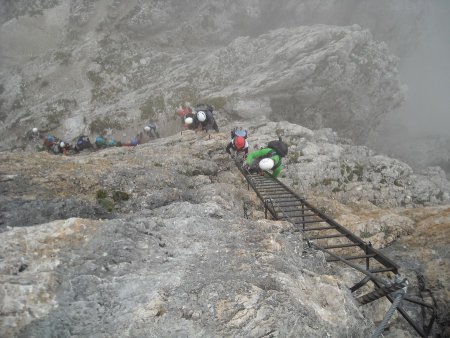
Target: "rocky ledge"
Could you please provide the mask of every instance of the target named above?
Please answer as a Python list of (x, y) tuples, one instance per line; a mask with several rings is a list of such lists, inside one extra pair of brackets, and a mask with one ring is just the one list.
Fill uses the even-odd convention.
[[(373, 332), (374, 322), (381, 319), (388, 307), (384, 302), (371, 307), (359, 307), (348, 289), (360, 279), (355, 273), (325, 262), (322, 255), (304, 247), (299, 233), (288, 223), (264, 219), (260, 203), (252, 191), (248, 191), (245, 182), (224, 151), (229, 136), (226, 131), (209, 135), (188, 131), (135, 147), (112, 148), (92, 153), (73, 156), (57, 156), (44, 153), (18, 152), (0, 154), (0, 185), (2, 200), (9, 203), (1, 209), (2, 227), (0, 257), (1, 336), (169, 336), (173, 337), (204, 336), (296, 336), (300, 334), (313, 337), (344, 336), (366, 337)], [(381, 182), (382, 177), (391, 177), (407, 165), (387, 158), (372, 156), (366, 148), (353, 146), (328, 130), (314, 131), (285, 122), (256, 124), (242, 123), (250, 132), (249, 141), (253, 150), (281, 134), (290, 145), (290, 153), (284, 164), (282, 180), (307, 197), (338, 221), (380, 248), (386, 247), (402, 265), (414, 288), (418, 285), (417, 272), (424, 276), (428, 286), (438, 298), (441, 311), (440, 324), (448, 317), (449, 286), (447, 278), (449, 270), (448, 234), (449, 212), (446, 197), (448, 182), (436, 172), (419, 175), (406, 170), (410, 190), (433, 192), (438, 181), (444, 195), (442, 199), (430, 199), (421, 204), (414, 200), (404, 206), (392, 202), (390, 190), (400, 194), (399, 186)], [(333, 184), (323, 183), (327, 178), (334, 179), (325, 163), (338, 162), (337, 155), (367, 165), (350, 180), (346, 168), (341, 176), (355, 185), (379, 184), (385, 188), (375, 203), (362, 189), (334, 191)], [(392, 323), (385, 336), (411, 335), (409, 330), (399, 318)], [(376, 177), (373, 167), (386, 166)], [(333, 174), (341, 173), (339, 165)]]

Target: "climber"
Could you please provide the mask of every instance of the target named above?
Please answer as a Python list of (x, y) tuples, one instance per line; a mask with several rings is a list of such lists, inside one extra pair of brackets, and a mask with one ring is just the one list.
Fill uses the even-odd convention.
[(213, 129), (217, 132), (219, 132), (219, 129), (217, 124), (212, 113), (212, 111), (208, 110), (201, 110), (196, 112), (198, 113), (196, 114), (197, 118), (200, 123), (201, 127), (201, 129), (207, 132), (212, 129)]
[(67, 145), (64, 141), (59, 141), (61, 142), (57, 143), (58, 148), (58, 152), (64, 154), (62, 155), (67, 155), (69, 147), (70, 147), (68, 143)]
[(152, 139), (157, 138), (161, 137), (160, 136), (156, 129), (157, 128), (155, 123), (151, 122), (149, 122), (144, 128), (145, 133)]
[(38, 128), (34, 127), (33, 129), (32, 127), (31, 139), (34, 141), (38, 141), (40, 137)]
[(219, 129), (217, 124), (213, 115), (213, 111), (214, 109), (211, 105), (202, 103), (200, 103), (196, 105), (195, 109), (197, 113), (196, 116), (201, 125), (201, 129), (207, 132), (212, 129), (219, 133)]
[(192, 114), (192, 108), (191, 110), (190, 105), (187, 101), (185, 104), (185, 108), (182, 107), (182, 105), (180, 105), (177, 111), (177, 113), (181, 120), (181, 127), (184, 128), (185, 126), (185, 121), (186, 117), (190, 114)]
[(105, 139), (101, 136), (97, 136), (95, 140), (95, 144), (97, 148), (102, 148), (106, 147), (106, 143)]
[[(226, 148), (226, 152), (231, 155), (232, 158), (242, 153), (244, 160), (248, 153), (248, 143), (246, 139), (247, 139), (247, 132), (248, 131), (235, 128), (231, 132), (231, 140), (229, 143)], [(233, 150), (233, 155), (231, 151), (231, 150)]]
[(261, 174), (265, 173), (271, 175), (267, 172), (270, 170), (272, 171), (271, 177), (277, 178), (281, 171), (282, 167), (282, 163), (281, 159), (287, 155), (288, 151), (288, 146), (279, 136), (279, 140), (269, 142), (267, 147), (255, 151), (248, 154), (244, 166), (244, 170), (251, 172), (256, 172)]
[(91, 148), (92, 146), (92, 145), (88, 136), (82, 135), (80, 135), (77, 139), (77, 141), (75, 147), (75, 151), (78, 152), (88, 148)]
[(113, 147), (117, 146), (117, 143), (113, 137), (109, 137), (106, 142), (106, 145), (109, 147)]
[(58, 142), (58, 139), (53, 136), (49, 134), (44, 140), (43, 146), (48, 149), (51, 150), (54, 145), (54, 144)]
[(139, 141), (139, 134), (133, 137), (131, 137), (130, 142), (122, 144), (122, 146), (126, 146), (131, 147), (137, 146), (140, 142)]
[(195, 130), (197, 130), (199, 127), (199, 122), (197, 118), (196, 114), (190, 113), (184, 116), (184, 125), (186, 129)]

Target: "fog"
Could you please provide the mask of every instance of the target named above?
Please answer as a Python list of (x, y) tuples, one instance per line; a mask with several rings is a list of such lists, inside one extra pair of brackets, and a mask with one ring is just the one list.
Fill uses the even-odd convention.
[(402, 81), (408, 85), (407, 99), (402, 108), (395, 112), (392, 117), (392, 121), (406, 126), (410, 131), (431, 134), (442, 134), (450, 137), (450, 118), (450, 4), (449, 0), (433, 0), (425, 24), (425, 32), (421, 35), (417, 49), (402, 57), (400, 70)]
[(403, 105), (391, 114), (370, 138), (369, 145), (384, 153), (401, 159), (418, 168), (436, 164), (443, 166), (449, 173), (450, 145), (450, 22), (450, 0), (432, 0), (424, 19), (421, 33), (414, 48), (400, 57), (400, 77), (402, 82), (408, 86), (407, 96)]

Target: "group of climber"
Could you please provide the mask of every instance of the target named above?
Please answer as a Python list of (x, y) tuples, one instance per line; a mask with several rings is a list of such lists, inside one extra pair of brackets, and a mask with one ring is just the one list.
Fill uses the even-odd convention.
[(44, 148), (56, 154), (62, 154), (67, 155), (70, 150), (75, 150), (75, 148), (71, 145), (66, 142), (65, 142), (54, 136), (50, 135), (46, 136), (43, 143)]
[[(246, 130), (236, 128), (231, 131), (231, 140), (228, 144), (225, 150), (231, 157), (243, 162), (244, 169), (250, 172), (257, 172), (261, 174), (267, 173), (271, 170), (271, 176), (276, 178), (280, 174), (282, 166), (282, 158), (286, 156), (288, 151), (288, 145), (279, 138), (279, 140), (269, 142), (268, 146), (253, 152), (249, 153), (249, 145), (247, 140), (248, 134)], [(197, 131), (202, 130), (207, 132), (213, 129), (217, 132), (220, 131), (213, 115), (213, 106), (206, 104), (198, 104), (193, 110), (187, 103), (184, 109), (181, 105), (178, 109), (178, 116), (181, 117), (182, 126), (187, 129)]]
[(231, 140), (228, 144), (225, 150), (232, 158), (241, 162), (243, 166), (243, 169), (251, 173), (256, 173), (262, 175), (269, 175), (276, 178), (279, 176), (282, 168), (282, 158), (286, 156), (288, 152), (288, 145), (282, 141), (281, 137), (277, 140), (269, 142), (267, 146), (258, 150), (249, 153), (248, 151), (249, 145), (247, 140), (248, 134), (248, 131), (236, 128), (231, 131)]
[(210, 130), (214, 130), (219, 133), (219, 129), (213, 114), (213, 107), (208, 104), (199, 103), (195, 108), (194, 112), (188, 104), (184, 109), (181, 105), (178, 110), (178, 114), (182, 119), (182, 126), (187, 129), (196, 131), (201, 130), (207, 132)]
[[(94, 143), (91, 142), (89, 136), (83, 135), (78, 136), (74, 145), (72, 145), (68, 142), (64, 141), (53, 135), (49, 134), (43, 138), (43, 148), (55, 154), (59, 154), (68, 155), (69, 153), (78, 153), (81, 151), (92, 148), (100, 149), (102, 148), (122, 146), (134, 146), (143, 143), (144, 135), (146, 135), (151, 139), (155, 139), (161, 137), (154, 122), (149, 122), (144, 126), (143, 131), (132, 137), (128, 140), (125, 139), (126, 135), (125, 133), (121, 141), (116, 141), (112, 134), (112, 130), (108, 127), (103, 134), (96, 137)], [(40, 138), (38, 128), (33, 128), (31, 137), (35, 140)]]
[[(282, 167), (282, 158), (286, 156), (288, 152), (288, 147), (286, 143), (282, 141), (281, 137), (277, 140), (269, 142), (267, 146), (258, 150), (249, 153), (248, 132), (240, 128), (236, 128), (231, 131), (231, 139), (224, 150), (234, 159), (240, 162), (246, 171), (256, 173), (263, 175), (270, 175), (276, 178), (280, 174)], [(96, 137), (93, 145), (87, 135), (80, 135), (77, 139), (75, 147), (49, 134), (44, 140), (44, 147), (52, 152), (67, 155), (70, 150), (74, 150), (77, 153), (85, 149), (94, 148), (101, 148), (121, 146), (135, 146), (142, 143), (144, 134), (153, 139), (160, 137), (155, 123), (151, 121), (144, 126), (143, 131), (134, 136), (127, 143), (124, 139), (118, 142), (113, 138), (111, 129), (107, 129), (104, 135)], [(201, 130), (207, 132), (211, 130), (220, 131), (213, 114), (213, 107), (208, 104), (199, 104), (193, 109), (187, 104), (184, 109), (181, 105), (177, 112), (181, 119), (183, 128), (197, 131)], [(33, 134), (37, 136), (37, 128), (33, 128)]]

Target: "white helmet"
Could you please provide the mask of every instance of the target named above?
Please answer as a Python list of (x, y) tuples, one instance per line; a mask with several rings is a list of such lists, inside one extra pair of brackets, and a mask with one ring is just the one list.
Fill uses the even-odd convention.
[(149, 131), (152, 129), (148, 126), (145, 126), (144, 129), (147, 133)]
[(189, 125), (193, 123), (193, 118), (192, 117), (188, 117), (185, 119), (185, 123)]
[(197, 118), (200, 122), (204, 122), (206, 119), (206, 115), (204, 111), (198, 111), (197, 114)]
[(64, 142), (60, 142), (59, 146), (62, 148), (66, 147), (65, 146), (65, 143)]
[(33, 133), (37, 133), (38, 132), (38, 128), (34, 127), (32, 130)]
[(259, 166), (261, 170), (268, 170), (272, 169), (275, 163), (274, 162), (271, 158), (264, 158), (259, 162)]

